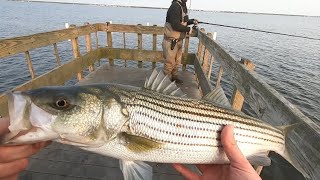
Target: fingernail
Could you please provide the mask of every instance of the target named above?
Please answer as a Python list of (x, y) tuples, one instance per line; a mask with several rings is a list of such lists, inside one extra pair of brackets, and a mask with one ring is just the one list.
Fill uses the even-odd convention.
[(230, 128), (232, 132), (232, 140), (233, 138), (232, 144), (235, 145), (237, 144), (235, 138), (234, 126), (232, 125), (230, 125)]

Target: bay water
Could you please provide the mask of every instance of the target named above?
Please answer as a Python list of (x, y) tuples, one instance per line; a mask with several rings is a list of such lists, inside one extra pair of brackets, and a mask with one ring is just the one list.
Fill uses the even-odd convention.
[[(276, 35), (208, 25), (200, 25), (201, 28), (205, 28), (207, 32), (217, 32), (217, 41), (227, 50), (238, 58), (249, 58), (256, 66), (256, 71), (263, 79), (316, 123), (320, 124), (320, 41)], [(94, 23), (111, 21), (117, 24), (138, 24), (163, 26), (165, 19), (166, 9), (129, 8), (121, 7), (105, 7), (89, 5), (25, 2), (0, 0), (0, 40), (15, 37), (56, 30), (65, 28), (65, 23), (74, 24), (80, 26), (87, 22)], [(194, 11), (190, 11), (190, 17), (199, 19), (200, 21), (277, 32), (311, 37), (320, 38), (320, 17), (314, 17), (250, 14)], [(7, 91), (31, 79), (23, 53), (6, 58), (0, 59), (0, 93)], [(36, 74), (40, 75), (56, 67), (55, 57), (53, 53), (53, 47), (45, 47), (29, 51), (31, 56)], [(73, 58), (70, 42), (58, 43), (59, 52), (63, 63)], [(127, 48), (137, 48), (136, 34), (127, 35)], [(122, 47), (122, 34), (114, 32), (114, 47)], [(152, 41), (152, 36), (143, 36), (143, 48), (150, 49)], [(106, 46), (106, 40), (105, 33), (99, 33), (99, 47)], [(191, 40), (190, 52), (197, 52), (197, 40)], [(81, 53), (85, 53), (84, 38), (80, 37)], [(229, 83), (224, 87), (230, 97), (232, 88)], [(211, 74), (213, 82), (218, 74), (216, 67)], [(157, 49), (161, 50), (161, 38), (159, 38)], [(287, 174), (295, 175), (289, 170)], [(267, 169), (264, 177), (268, 177)], [(274, 168), (273, 172), (280, 168)]]

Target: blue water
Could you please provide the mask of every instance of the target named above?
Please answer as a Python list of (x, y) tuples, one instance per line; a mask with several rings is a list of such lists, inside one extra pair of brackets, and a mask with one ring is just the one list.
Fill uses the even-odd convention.
[[(208, 32), (218, 32), (217, 41), (233, 54), (238, 57), (243, 57), (251, 59), (256, 65), (256, 70), (263, 79), (299, 108), (309, 117), (316, 122), (320, 122), (320, 41), (310, 40), (276, 35), (205, 25), (201, 25)], [(27, 35), (64, 28), (64, 23), (81, 25), (85, 22), (95, 23), (100, 22), (113, 21), (113, 23), (134, 24), (142, 24), (146, 25), (147, 21), (150, 25), (156, 24), (160, 26), (163, 25), (166, 10), (148, 9), (102, 7), (86, 5), (74, 5), (43, 3), (17, 2), (0, 0), (0, 10), (1, 14), (0, 23), (0, 39), (11, 38), (11, 37)], [(320, 18), (313, 17), (244, 14), (207, 12), (192, 11), (189, 15), (202, 21), (265, 30), (320, 38)], [(8, 58), (0, 59), (0, 93), (8, 90), (30, 79), (23, 53)], [(46, 48), (40, 48), (30, 52), (37, 75), (41, 74), (55, 67), (56, 64), (52, 46)], [(58, 43), (59, 50), (63, 63), (72, 58), (70, 42)], [(120, 34), (116, 35), (115, 41), (115, 46), (121, 47), (122, 40)], [(127, 43), (133, 48), (137, 46), (135, 39), (130, 41), (128, 36)], [(150, 37), (144, 37), (145, 44), (144, 47), (149, 48)], [(106, 43), (103, 37), (100, 41), (100, 46), (104, 46)], [(211, 76), (215, 77), (218, 72), (213, 72)], [(192, 46), (190, 51), (195, 51), (196, 47)], [(84, 46), (80, 46), (83, 53), (84, 51)], [(161, 47), (159, 39), (158, 47)], [(83, 42), (83, 37), (79, 39)], [(105, 36), (103, 33), (99, 36)]]

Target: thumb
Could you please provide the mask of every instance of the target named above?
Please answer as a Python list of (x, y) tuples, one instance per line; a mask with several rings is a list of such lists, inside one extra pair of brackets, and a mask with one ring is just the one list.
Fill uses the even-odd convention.
[(224, 150), (226, 154), (230, 161), (230, 164), (233, 165), (237, 166), (237, 165), (241, 164), (242, 168), (244, 166), (249, 166), (251, 167), (250, 163), (248, 161), (242, 153), (237, 145), (237, 144), (234, 137), (234, 126), (232, 125), (228, 125), (224, 127), (221, 134), (221, 139)]

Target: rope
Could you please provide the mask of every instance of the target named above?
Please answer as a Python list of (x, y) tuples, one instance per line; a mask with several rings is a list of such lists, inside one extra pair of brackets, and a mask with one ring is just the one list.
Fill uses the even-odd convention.
[(315, 40), (320, 40), (320, 38), (309, 37), (305, 36), (295, 35), (283, 33), (267, 31), (263, 30), (253, 29), (241, 27), (225, 25), (221, 24), (217, 24), (205, 22), (200, 22), (198, 23), (204, 24), (218, 26), (230, 28), (234, 28), (237, 29), (253, 31), (267, 33), (271, 34), (282, 35), (286, 36), (302, 38), (306, 39)]

